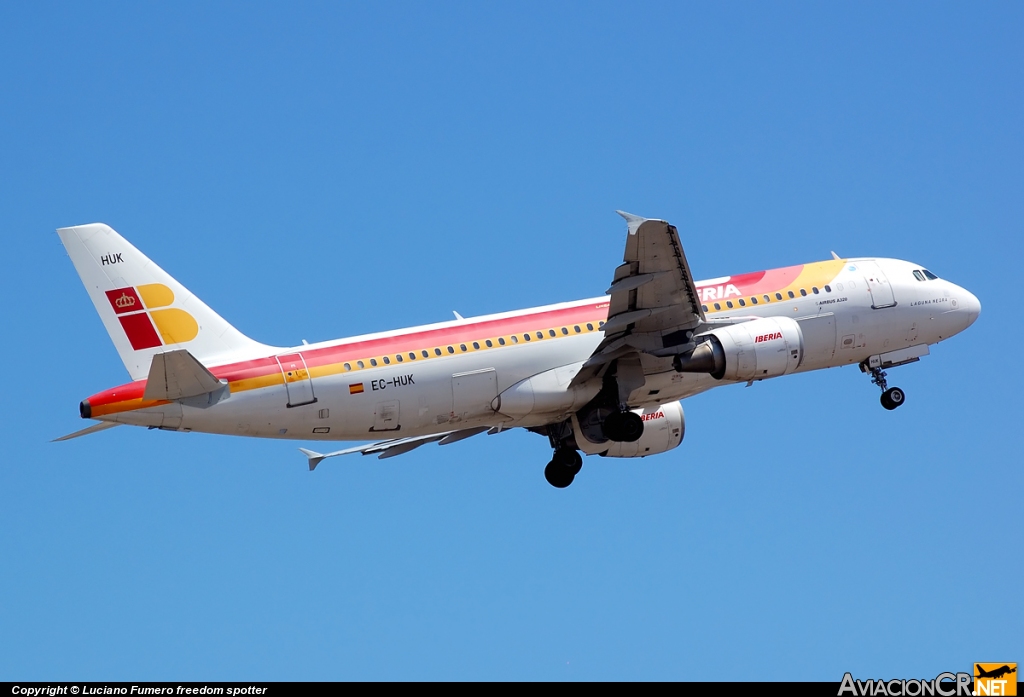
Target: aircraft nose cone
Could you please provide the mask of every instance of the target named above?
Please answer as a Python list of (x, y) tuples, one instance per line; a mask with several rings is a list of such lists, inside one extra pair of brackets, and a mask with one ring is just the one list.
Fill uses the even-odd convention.
[(961, 307), (967, 318), (967, 327), (971, 326), (977, 319), (980, 316), (981, 306), (979, 299), (974, 295), (968, 291), (964, 291)]

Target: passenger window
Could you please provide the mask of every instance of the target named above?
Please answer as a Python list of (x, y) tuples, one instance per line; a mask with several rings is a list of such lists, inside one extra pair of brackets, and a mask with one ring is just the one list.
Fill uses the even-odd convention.
[(575, 325), (574, 328), (574, 332), (577, 333), (581, 333), (581, 329), (579, 325)]
[(434, 349), (436, 357), (437, 356), (441, 356), (442, 354), (442, 352), (440, 348), (436, 348)]
[(593, 331), (594, 327), (593, 327), (592, 323), (587, 323), (586, 326), (588, 331)]
[(782, 300), (783, 298), (782, 294), (777, 292), (775, 295), (776, 299), (778, 300)]
[(537, 331), (536, 334), (536, 338), (540, 340), (541, 339), (543, 339), (543, 332), (541, 331)]
[(527, 333), (523, 335), (524, 340), (528, 342), (531, 341), (532, 338), (529, 333)]
[(499, 338), (498, 341), (499, 345), (504, 346), (506, 343), (504, 338)]
[(791, 299), (795, 298), (795, 295), (793, 291), (788, 291), (788, 297)]
[(361, 360), (356, 362), (358, 363), (357, 364), (360, 369), (363, 369), (365, 366), (363, 361)]
[(402, 355), (403, 354), (397, 354), (396, 357), (397, 362), (401, 363), (404, 359)]
[(408, 355), (410, 360), (414, 360), (416, 359), (416, 355), (415, 352), (410, 352)]
[(800, 293), (802, 297), (806, 297), (807, 295), (807, 294), (806, 290), (801, 288), (800, 291)]
[(728, 307), (726, 308), (732, 309), (734, 306), (732, 301), (727, 301), (726, 305)]
[(561, 331), (563, 335), (568, 335), (569, 332), (567, 327), (563, 327), (562, 326)]
[(721, 310), (721, 306), (720, 303), (716, 303), (718, 302), (714, 303), (714, 307), (716, 311), (720, 311)]
[(518, 338), (516, 335), (512, 335), (510, 338), (513, 344), (517, 344), (518, 342)]
[(550, 331), (549, 329), (549, 334), (551, 337), (555, 337), (556, 335), (556, 334), (555, 330), (551, 329)]
[(480, 346), (478, 342), (473, 342), (473, 348), (477, 350), (481, 349), (480, 348)]
[(815, 294), (819, 294), (820, 292), (818, 288), (816, 287), (812, 287), (812, 292)]
[(938, 277), (934, 274), (926, 269), (922, 270), (927, 279), (932, 280), (938, 280)]
[(487, 340), (485, 340), (485, 344), (488, 348), (493, 347), (493, 342), (489, 339)]
[(766, 294), (763, 296), (764, 302), (770, 302), (770, 296), (767, 294)]
[(601, 328), (605, 325), (605, 321), (600, 321), (598, 326)]
[(428, 358), (429, 356), (429, 354), (427, 350), (423, 350), (422, 349), (421, 354), (423, 358)]
[(462, 352), (466, 352), (467, 350), (467, 348), (465, 344), (460, 344), (460, 351)]
[(708, 306), (706, 305), (701, 306), (704, 313), (708, 312)]
[(345, 371), (349, 371), (351, 370), (351, 366), (350, 363), (345, 363), (344, 365), (344, 369)]
[(389, 365), (390, 363), (391, 362), (389, 357), (386, 356), (382, 358), (385, 365)]
[(825, 284), (824, 289), (827, 293), (831, 293), (832, 291), (831, 287), (828, 285), (826, 285)]
[(375, 367), (376, 365), (377, 367), (377, 362), (375, 358), (371, 359), (370, 360), (370, 365)]
[(455, 351), (453, 346), (449, 346), (448, 345), (447, 350), (449, 354), (454, 354)]
[(740, 307), (744, 307), (746, 304), (745, 300), (741, 298), (741, 299), (738, 300)]
[(758, 300), (756, 296), (752, 296), (751, 299), (751, 303), (755, 305), (758, 304)]

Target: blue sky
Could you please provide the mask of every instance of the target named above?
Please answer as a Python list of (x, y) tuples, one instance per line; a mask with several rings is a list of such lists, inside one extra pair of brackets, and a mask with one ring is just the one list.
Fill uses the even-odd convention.
[[(0, 220), (7, 249), (3, 258), (5, 399), (1, 401), (0, 676), (5, 679), (840, 679), (847, 669), (859, 677), (929, 677), (979, 661), (1024, 661), (1021, 598), (1021, 462), (1020, 277), (1024, 176), (1024, 10), (1019, 4), (521, 3), (174, 3), (7, 3), (0, 7)], [(514, 431), (381, 461), (365, 458), (329, 460), (311, 475), (293, 443), (122, 428), (63, 444), (47, 441), (80, 427), (78, 401), (127, 377), (55, 233), (57, 226), (108, 222), (245, 333), (276, 345), (323, 339), (593, 296), (604, 290), (621, 255), (625, 228), (615, 208), (676, 223), (695, 275), (706, 278), (828, 258), (830, 252), (912, 259), (974, 292), (984, 305), (980, 321), (917, 364), (891, 371), (909, 402), (896, 413), (879, 408), (877, 390), (854, 367), (717, 390), (685, 402), (688, 435), (679, 450), (638, 461), (589, 459), (573, 487), (556, 492), (541, 477), (549, 452), (544, 438)]]

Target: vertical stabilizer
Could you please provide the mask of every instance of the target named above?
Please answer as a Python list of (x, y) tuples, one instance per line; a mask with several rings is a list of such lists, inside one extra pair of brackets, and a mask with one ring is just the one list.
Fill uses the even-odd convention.
[(137, 380), (147, 378), (153, 355), (175, 349), (185, 349), (203, 364), (211, 366), (271, 354), (274, 349), (249, 339), (237, 330), (111, 228), (103, 223), (58, 229), (58, 233), (132, 379)]

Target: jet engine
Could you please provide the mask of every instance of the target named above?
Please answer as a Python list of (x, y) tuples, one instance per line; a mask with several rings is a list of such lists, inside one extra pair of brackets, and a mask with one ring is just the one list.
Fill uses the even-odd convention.
[(659, 406), (632, 410), (644, 419), (644, 429), (641, 438), (634, 442), (619, 442), (607, 441), (595, 443), (588, 439), (582, 431), (577, 417), (573, 415), (572, 424), (576, 443), (585, 454), (598, 454), (609, 457), (642, 457), (668, 451), (680, 445), (683, 439), (685, 430), (685, 421), (683, 408), (679, 400)]
[(707, 373), (718, 380), (745, 381), (786, 375), (797, 369), (803, 359), (803, 339), (801, 330), (797, 322), (787, 317), (771, 317), (744, 322), (715, 329), (695, 338), (704, 339), (692, 352), (675, 357), (675, 369), (680, 372)]

